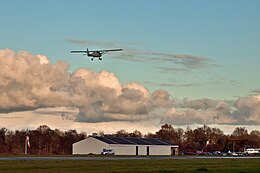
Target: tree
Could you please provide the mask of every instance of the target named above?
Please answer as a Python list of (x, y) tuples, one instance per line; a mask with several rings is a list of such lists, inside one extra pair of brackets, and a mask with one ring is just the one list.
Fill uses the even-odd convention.
[(257, 137), (259, 137), (260, 139), (260, 131), (258, 130), (255, 130), (251, 131), (250, 135)]
[[(40, 152), (40, 154), (51, 154), (50, 150), (51, 142), (51, 136), (53, 135), (53, 131), (46, 125), (43, 125), (39, 126), (35, 132), (36, 138), (36, 145), (38, 145), (39, 149), (38, 147), (38, 152)], [(32, 137), (31, 138), (32, 140)]]
[(0, 151), (1, 153), (5, 151), (6, 142), (5, 139), (5, 135), (7, 131), (7, 129), (3, 127), (1, 128), (0, 129)]
[(161, 126), (161, 129), (157, 132), (156, 133), (157, 137), (167, 140), (169, 142), (173, 142), (174, 133), (174, 129), (171, 125), (167, 124), (165, 124)]
[(162, 125), (160, 130), (157, 133), (156, 131), (156, 136), (159, 138), (161, 138), (168, 141), (168, 142), (180, 145), (183, 143), (184, 136), (184, 132), (183, 129), (179, 128), (178, 129), (174, 129), (171, 125), (167, 124), (163, 124), (165, 125)]
[(198, 128), (193, 131), (194, 138), (194, 142), (196, 142), (200, 144), (200, 147), (204, 147), (206, 144), (208, 140), (208, 137), (206, 133), (206, 127), (204, 126), (205, 127)]
[(143, 135), (147, 138), (156, 138), (157, 136), (157, 135), (150, 132), (147, 133), (149, 134)]
[(222, 131), (218, 128), (211, 128), (211, 131), (208, 137), (208, 138), (212, 144), (216, 144), (216, 143), (220, 144), (221, 139), (223, 139), (224, 135), (223, 131)]
[(208, 144), (214, 145), (215, 147), (219, 148), (223, 148), (225, 140), (223, 137), (224, 137), (224, 133), (218, 128), (211, 128), (205, 125), (203, 127), (199, 127), (193, 130), (191, 128), (187, 127), (186, 132), (184, 132), (184, 140), (185, 144), (190, 144), (194, 147), (200, 150), (204, 148)]
[(140, 131), (136, 130), (128, 135), (131, 137), (141, 138), (142, 137), (142, 133)]
[(117, 137), (129, 137), (129, 133), (122, 129), (122, 130), (117, 131), (115, 135)]
[(248, 146), (258, 148), (260, 148), (260, 131), (258, 130), (254, 130), (252, 131), (251, 131), (250, 135), (248, 137)]
[(193, 130), (188, 126), (187, 125), (186, 132), (184, 132), (184, 141), (186, 144), (190, 143), (190, 144), (194, 142), (194, 139)]
[[(218, 148), (222, 148), (222, 151), (234, 150), (233, 149), (234, 144), (237, 151), (245, 147), (249, 147), (260, 148), (260, 131), (258, 130), (251, 131), (250, 135), (245, 127), (237, 127), (231, 135), (224, 135), (223, 131), (218, 128), (211, 128), (205, 125), (203, 127), (199, 127), (193, 130), (191, 128), (187, 127), (186, 131), (180, 128), (174, 128), (169, 124), (164, 124), (155, 134), (149, 133), (143, 136), (151, 138), (161, 138), (170, 142), (171, 143), (177, 144), (182, 148), (188, 144), (196, 150), (201, 149), (206, 145), (207, 141), (210, 141), (211, 146), (214, 146), (214, 149)], [(58, 129), (52, 130), (47, 125), (43, 125), (34, 130), (20, 130), (12, 131), (5, 128), (0, 128), (0, 153), (9, 154), (24, 154), (25, 136), (28, 135), (30, 136), (30, 141), (31, 147), (27, 149), (29, 154), (71, 154), (72, 150), (72, 144), (86, 138), (86, 133), (82, 133), (78, 134), (76, 130), (71, 130), (63, 132)], [(113, 134), (109, 136), (128, 137), (143, 137), (142, 133), (136, 129), (133, 133), (129, 133), (124, 130), (120, 130)], [(103, 131), (98, 133), (106, 136)]]
[(61, 146), (59, 146), (63, 149), (61, 150), (63, 154), (71, 154), (72, 152), (72, 144), (85, 138), (84, 134), (79, 135), (76, 130), (70, 130), (66, 132), (65, 131), (64, 135), (61, 140)]
[(176, 136), (174, 138), (175, 143), (179, 145), (180, 146), (183, 144), (184, 140), (184, 130), (181, 128), (177, 128), (179, 129), (175, 130)]
[(244, 127), (236, 127), (232, 134), (232, 136), (237, 137), (244, 138), (248, 136), (248, 132), (246, 128)]

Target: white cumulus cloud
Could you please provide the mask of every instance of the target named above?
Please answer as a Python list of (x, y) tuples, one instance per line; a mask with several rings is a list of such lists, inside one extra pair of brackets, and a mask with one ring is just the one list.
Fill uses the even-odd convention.
[(42, 108), (47, 110), (45, 114), (54, 108), (60, 107), (74, 109), (73, 113), (69, 112), (59, 112), (61, 117), (80, 122), (101, 122), (124, 121), (136, 122), (140, 120), (145, 121), (153, 121), (156, 119), (162, 123), (169, 123), (177, 125), (202, 124), (260, 124), (260, 95), (254, 95), (238, 98), (232, 105), (230, 102), (210, 99), (206, 99), (191, 100), (187, 99), (179, 100), (174, 100), (167, 91), (161, 89), (151, 92), (141, 84), (136, 82), (126, 83), (121, 83), (117, 77), (113, 73), (106, 71), (97, 72), (84, 68), (78, 69), (73, 72), (69, 72), (69, 63), (62, 61), (55, 63), (51, 63), (45, 55), (34, 55), (25, 51), (18, 52), (8, 49), (1, 49), (0, 54), (0, 113), (6, 113), (38, 110)]
[[(39, 108), (64, 107), (75, 107), (80, 111), (73, 117), (77, 121), (95, 122), (108, 121), (135, 121), (150, 117), (151, 112), (163, 106), (164, 105), (158, 103), (158, 99), (166, 102), (160, 94), (152, 93), (141, 84), (135, 82), (122, 84), (114, 74), (106, 71), (96, 72), (89, 69), (82, 68), (70, 73), (68, 64), (64, 61), (60, 61), (54, 64), (50, 63), (47, 57), (43, 55), (37, 55), (35, 56), (30, 53), (25, 51), (15, 52), (9, 49), (0, 50), (0, 93), (0, 112), (10, 112), (30, 110), (35, 110)], [(68, 114), (64, 113), (61, 115), (65, 116)]]

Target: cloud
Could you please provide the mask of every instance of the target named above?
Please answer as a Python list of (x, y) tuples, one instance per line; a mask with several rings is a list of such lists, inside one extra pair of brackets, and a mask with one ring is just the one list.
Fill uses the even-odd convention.
[(39, 55), (41, 54), (35, 56), (38, 57), (40, 60), (40, 64), (48, 64), (49, 62), (48, 58), (44, 55)]
[(186, 98), (187, 99), (179, 100), (176, 102), (179, 107), (184, 108), (191, 108), (197, 110), (208, 110), (216, 107), (220, 101), (211, 99), (203, 98), (204, 99), (190, 100)]
[(210, 116), (211, 112), (209, 111), (199, 111), (192, 109), (188, 109), (184, 111), (178, 111), (174, 108), (171, 108), (166, 111), (164, 116), (161, 121), (161, 123), (170, 123), (179, 125), (198, 124), (211, 124), (212, 122), (212, 120)]
[(171, 63), (172, 62), (176, 64), (179, 64), (189, 69), (195, 69), (207, 66), (208, 64), (209, 59), (208, 59), (204, 57), (191, 55), (179, 54), (163, 53), (157, 52), (153, 52), (154, 51), (150, 52), (145, 52), (151, 55), (154, 55), (159, 57), (160, 58), (155, 57), (154, 60), (158, 60), (167, 62)]
[(252, 95), (254, 96), (242, 97), (237, 99), (233, 105), (231, 105), (227, 102), (207, 99), (197, 100), (191, 100), (175, 101), (175, 105), (180, 108), (170, 108), (166, 111), (161, 119), (161, 123), (169, 123), (181, 125), (194, 124), (237, 124), (256, 125), (260, 125), (260, 95)]
[(61, 92), (61, 88), (66, 85), (69, 81), (69, 75), (67, 72), (69, 65), (64, 62), (58, 62), (55, 64), (46, 63), (46, 58), (45, 60), (39, 56), (35, 56), (25, 51), (17, 53), (7, 49), (5, 50), (0, 50), (0, 63), (1, 67), (0, 72), (0, 92), (2, 93), (0, 97), (0, 108), (1, 112), (21, 111), (26, 110), (35, 109), (40, 107), (55, 106), (62, 105), (66, 104), (63, 98), (68, 97)]
[(68, 40), (64, 40), (67, 42), (73, 44), (85, 46), (102, 47), (111, 48), (111, 47), (115, 48), (113, 47), (122, 47), (122, 45), (138, 45), (142, 43), (138, 42), (126, 42), (110, 41), (100, 41), (90, 40), (74, 39), (66, 39)]
[(165, 53), (154, 51), (144, 51), (133, 49), (124, 49), (124, 51), (119, 54), (112, 57), (113, 58), (135, 62), (157, 62), (166, 63), (172, 67), (156, 67), (161, 70), (161, 72), (183, 71), (188, 71), (196, 69), (206, 68), (208, 67), (217, 66), (217, 65), (212, 63), (208, 58), (200, 56), (191, 55), (183, 54), (179, 54)]
[(181, 84), (175, 83), (165, 83), (161, 84), (158, 84), (158, 86), (168, 86), (181, 87), (187, 87), (194, 86), (194, 84), (190, 83), (188, 83), (184, 84), (186, 83)]
[(159, 83), (147, 81), (143, 83), (145, 83), (145, 84), (154, 86), (165, 87), (190, 87), (195, 85), (197, 84), (189, 83), (175, 83), (177, 82), (169, 83)]
[(232, 114), (239, 124), (239, 122), (242, 122), (250, 124), (260, 124), (260, 95), (252, 95), (254, 96), (243, 97), (239, 98), (235, 103), (234, 105), (235, 109)]
[(163, 73), (179, 72), (179, 71), (183, 72), (187, 72), (192, 70), (191, 69), (180, 67), (156, 67), (161, 70), (159, 71), (162, 73)]
[[(214, 66), (218, 66), (218, 65), (211, 62), (211, 60), (205, 57), (185, 54), (177, 54), (167, 53), (155, 51), (145, 51), (134, 49), (124, 48), (124, 51), (121, 52), (115, 55), (111, 56), (113, 58), (123, 60), (134, 62), (156, 62), (156, 63), (160, 62), (172, 64), (176, 65), (173, 67), (157, 67), (159, 68), (161, 72), (184, 71), (192, 71), (190, 70), (205, 68)], [(67, 39), (66, 42), (73, 44), (81, 45), (86, 46), (102, 47), (109, 48), (122, 47), (122, 45), (136, 45), (140, 43), (135, 42), (127, 42), (123, 43), (108, 41), (101, 41), (87, 40), (71, 39)]]
[[(78, 69), (73, 72), (69, 72), (69, 64), (63, 61), (52, 64), (45, 55), (35, 55), (25, 51), (15, 52), (9, 49), (1, 49), (0, 54), (0, 113), (20, 112), (29, 110), (34, 111), (39, 115), (48, 114), (61, 115), (64, 119), (68, 119), (80, 122), (105, 122), (124, 121), (129, 122), (148, 121), (152, 121), (156, 120), (162, 123), (171, 123), (176, 125), (201, 124), (260, 124), (260, 95), (253, 95), (246, 97), (241, 97), (232, 103), (228, 101), (208, 99), (207, 98), (194, 100), (185, 99), (181, 100), (174, 100), (167, 91), (161, 89), (151, 92), (141, 84), (136, 82), (128, 83), (121, 83), (113, 73), (105, 71), (95, 72), (89, 69), (84, 68)], [(67, 111), (62, 109), (55, 111), (57, 107), (64, 108), (68, 108), (72, 111)]]
[(260, 88), (258, 88), (253, 90), (250, 92), (256, 93), (260, 93)]
[(59, 114), (63, 112), (69, 114), (77, 114), (79, 109), (60, 107), (55, 108), (46, 108), (38, 109), (35, 111), (13, 112), (14, 113), (2, 114), (0, 112), (0, 125), (14, 131), (16, 130), (29, 129), (35, 129), (42, 125), (48, 125), (52, 129), (59, 129), (63, 131), (67, 131), (72, 129), (76, 129), (78, 133), (79, 132), (84, 132), (88, 134), (96, 133), (100, 131), (104, 131), (106, 133), (115, 133), (122, 128), (128, 132), (132, 132), (137, 129), (144, 134), (151, 132), (155, 133), (158, 129), (158, 123), (152, 123), (145, 121), (139, 121), (135, 122), (131, 121), (124, 121), (102, 122), (95, 123), (81, 122), (76, 122), (63, 116)]
[(101, 41), (85, 40), (71, 39), (67, 39), (69, 40), (65, 40), (68, 42), (74, 44), (85, 46), (91, 46), (89, 47), (93, 46), (104, 47), (110, 48), (113, 47), (117, 47), (117, 44), (115, 42), (105, 41)]
[(77, 114), (61, 113), (64, 117), (68, 115), (76, 121), (92, 122), (113, 121), (135, 121), (149, 118), (153, 116), (153, 111), (165, 106), (169, 100), (169, 95), (167, 91), (155, 91), (152, 93), (141, 84), (135, 82), (131, 83), (122, 84), (114, 74), (106, 71), (102, 71), (98, 73), (91, 70), (82, 68), (70, 73), (68, 64), (64, 61), (60, 61), (54, 64), (50, 63), (46, 56), (40, 55), (35, 56), (30, 53), (25, 51), (17, 52), (8, 49), (0, 50), (0, 93), (0, 113), (6, 113), (18, 111), (35, 110), (41, 108), (68, 107), (79, 109)]

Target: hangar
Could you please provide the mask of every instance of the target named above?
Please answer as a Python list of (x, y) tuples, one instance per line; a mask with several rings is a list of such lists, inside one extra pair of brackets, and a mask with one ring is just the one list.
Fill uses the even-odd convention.
[(111, 150), (113, 151), (115, 155), (178, 155), (178, 150), (179, 146), (171, 144), (161, 139), (155, 138), (145, 138), (123, 137), (114, 137), (96, 136), (92, 136), (80, 141), (73, 144), (72, 149), (72, 154), (74, 155), (91, 154), (101, 154), (103, 150)]

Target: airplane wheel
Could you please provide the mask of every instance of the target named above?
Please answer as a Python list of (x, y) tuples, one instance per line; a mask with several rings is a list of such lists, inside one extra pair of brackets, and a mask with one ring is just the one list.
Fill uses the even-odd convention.
[(102, 60), (102, 58), (99, 58), (99, 60)]
[(91, 58), (92, 61), (95, 59)]

